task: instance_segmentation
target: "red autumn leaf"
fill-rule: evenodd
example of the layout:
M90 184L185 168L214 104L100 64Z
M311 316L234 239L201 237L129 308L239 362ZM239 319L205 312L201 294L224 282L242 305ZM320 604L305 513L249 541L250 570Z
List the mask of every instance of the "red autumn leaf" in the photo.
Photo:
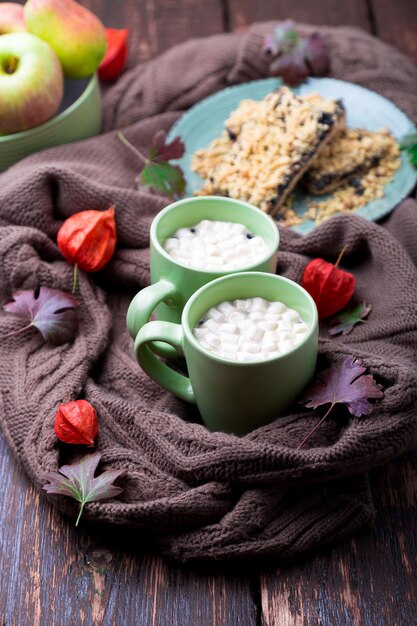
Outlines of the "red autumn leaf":
M332 363L330 367L319 373L315 381L309 386L300 402L306 407L315 409L326 404L331 405L323 417L298 447L301 448L322 423L336 404L342 404L346 405L350 413L357 417L371 413L373 407L368 399L382 398L383 394L381 385L377 384L372 375L364 375L366 369L360 360L352 356L347 356L342 359Z
M104 211L88 210L77 213L65 220L58 233L57 242L63 256L69 263L76 265L85 272L96 272L100 270L106 265L113 255L117 241L114 213L114 207Z
M345 307L350 300L354 293L356 284L355 278L352 273L347 272L332 264L320 258L316 258L309 262L304 271L301 284L312 297L316 304L318 311L319 318L324 319L336 313Z
M179 136L176 136L170 143L166 143L166 133L164 130L160 130L155 134L150 151L149 159L155 162L165 162L174 159L180 158L184 155L185 149L185 145Z
M112 484L116 479L124 473L124 470L107 470L97 477L93 477L101 457L101 453L96 453L85 456L78 461L70 465L66 465L59 468L58 472L49 472L43 477L50 482L42 487L48 493L65 495L75 499L81 504L79 513L75 525L77 526L83 510L85 503L111 498L120 494L124 490Z
M42 335L45 340L55 345L65 343L73 339L78 325L77 313L74 309L78 306L78 302L74 296L62 291L42 286L39 290L24 290L13 293L13 301L3 306L6 312L14 314L29 323L22 328L2 337L17 335L32 327L36 328Z
M117 79L122 72L126 64L128 51L127 47L128 29L120 29L106 28L107 44L107 48L106 53L98 68L99 79L108 81Z
M55 418L54 430L58 438L65 443L86 445L93 446L95 437L98 435L98 423L96 411L88 401L84 400L78 400L59 405Z

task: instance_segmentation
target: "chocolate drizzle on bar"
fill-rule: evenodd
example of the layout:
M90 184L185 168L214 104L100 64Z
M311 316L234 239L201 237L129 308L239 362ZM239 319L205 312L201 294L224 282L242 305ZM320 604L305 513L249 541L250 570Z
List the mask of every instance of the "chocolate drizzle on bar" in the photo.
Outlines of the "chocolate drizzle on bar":
M383 158L392 147L393 137L386 131L374 132L355 129L344 129L327 145L311 166L302 181L309 192L318 195L330 192L344 184L348 184L355 189L355 193L359 195L363 194L363 186L359 179L373 167L377 167Z

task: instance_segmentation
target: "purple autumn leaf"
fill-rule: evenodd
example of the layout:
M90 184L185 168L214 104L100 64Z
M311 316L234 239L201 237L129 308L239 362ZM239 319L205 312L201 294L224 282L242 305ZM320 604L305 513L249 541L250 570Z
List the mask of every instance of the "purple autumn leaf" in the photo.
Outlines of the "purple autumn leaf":
M306 407L315 409L326 404L330 404L326 413L314 427L305 437L298 447L298 449L302 448L327 417L336 404L345 404L352 415L358 417L369 414L373 408L368 399L382 398L383 394L381 385L377 384L372 375L364 375L366 369L360 360L352 356L347 356L340 360L333 362L329 368L319 373L315 381L308 387L300 401Z
M325 41L319 33L314 33L308 37L298 36L293 20L286 20L275 28L273 32L267 35L264 40L263 51L271 58L270 71L273 76L280 76L284 82L291 86L295 87L305 80L309 75L322 76L329 71L329 57Z
M309 70L306 63L303 50L298 48L287 54L283 54L273 61L271 63L270 68L272 75L280 76L287 85L295 87L305 80L309 74Z
M309 408L315 408L329 403L333 406L338 403L345 404L348 408L351 414L358 417L369 414L372 410L372 404L367 400L371 398L375 399L383 396L381 385L377 384L372 375L363 375L366 370L361 361L352 356L347 356L340 360L333 362L329 368L320 372L317 378L306 391L300 403Z
M3 306L6 312L17 315L28 323L25 327L14 333L10 333L10 336L31 327L37 328L45 340L56 345L67 342L73 339L78 324L77 315L75 309L78 305L77 298L65 292L47 287L40 287L39 291L24 290L13 293L13 301Z
M291 50L291 49L298 40L298 36L295 27L295 21L288 19L277 25L273 32L266 35L264 39L263 48L264 52L273 56L285 53Z
M48 493L58 494L71 497L80 502L81 506L76 522L77 526L84 507L87 502L96 501L111 498L120 494L124 490L114 485L113 482L124 473L124 470L108 470L96 477L93 477L101 458L101 454L97 451L96 453L85 456L73 464L60 467L58 472L49 472L44 475L45 480L50 482L42 487Z
M319 33L313 33L305 42L305 56L306 62L310 70L311 75L316 76L324 76L328 73L330 66L326 43L323 38Z

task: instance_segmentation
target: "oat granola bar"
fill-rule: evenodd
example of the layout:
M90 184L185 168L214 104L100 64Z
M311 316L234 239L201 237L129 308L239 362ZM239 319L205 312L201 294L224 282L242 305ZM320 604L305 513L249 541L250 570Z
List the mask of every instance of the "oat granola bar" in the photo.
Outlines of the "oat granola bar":
M401 167L401 160L399 144L392 136L388 150L381 158L377 165L371 166L367 172L350 177L345 183L333 191L327 199L318 198L314 201L312 197L308 200L308 210L302 215L297 214L293 209L288 198L285 206L281 208L279 217L286 226L293 226L301 224L305 220L312 220L318 225L336 214L352 212L367 204L384 196L386 185L390 183L395 173Z
M384 129L378 132L367 131L360 129L342 129L335 138L325 146L306 173L301 182L310 193L317 195L325 194L349 182L360 190L360 177L381 162L384 156L389 153L396 141L388 131Z
M344 124L344 109L340 102L326 100L315 94L300 98L285 87L265 97L262 101L243 100L225 123L226 130L220 138L214 140L206 150L197 151L193 157L192 169L205 179L200 195L223 195L247 201L274 215L288 195L322 149Z

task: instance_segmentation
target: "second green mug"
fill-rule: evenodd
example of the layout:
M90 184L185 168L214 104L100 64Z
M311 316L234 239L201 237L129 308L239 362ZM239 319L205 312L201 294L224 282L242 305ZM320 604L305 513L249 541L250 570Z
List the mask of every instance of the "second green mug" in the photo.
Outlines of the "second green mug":
M244 272L223 277L206 284L193 294L185 306L180 324L161 321L152 321L144 325L138 333L135 342L135 355L142 369L161 386L186 401L197 404L206 426L211 430L218 430L239 434L244 434L270 421L285 411L297 398L305 386L312 378L316 365L318 338L318 317L316 305L310 295L298 284L286 278L266 273ZM300 343L288 351L272 358L248 362L242 362L218 355L205 349L194 336L193 330L209 309L225 301L258 297L271 301L280 301L298 312L307 327L306 335ZM158 359L151 347L154 341L167 342L175 349L175 353L185 356L189 377L179 373Z

